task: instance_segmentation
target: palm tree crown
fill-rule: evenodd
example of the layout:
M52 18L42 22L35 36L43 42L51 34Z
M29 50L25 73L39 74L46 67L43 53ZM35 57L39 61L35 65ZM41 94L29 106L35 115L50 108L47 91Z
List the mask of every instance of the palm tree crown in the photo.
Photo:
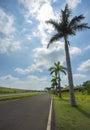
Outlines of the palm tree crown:
M48 24L54 25L53 26L57 33L53 35L48 44L47 47L48 48L50 44L54 42L54 41L58 41L57 40L66 36L68 38L69 35L76 35L76 32L79 31L86 29L90 29L90 28L87 23L81 23L81 21L85 18L82 14L78 16L76 16L71 19L70 18L71 14L71 10L69 8L67 3L64 10L61 10L61 12L60 21L58 22L54 20L50 19L50 20L45 22Z

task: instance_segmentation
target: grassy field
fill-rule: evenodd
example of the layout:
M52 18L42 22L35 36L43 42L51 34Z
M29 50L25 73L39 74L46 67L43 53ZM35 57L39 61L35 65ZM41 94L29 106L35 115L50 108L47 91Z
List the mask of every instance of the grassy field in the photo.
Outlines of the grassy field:
M76 92L75 95L76 95L77 107L71 107L69 101L69 93L64 93L62 94L63 98L64 99L60 99L56 96L53 96L54 102L54 106L56 121L56 125L58 130L90 130L90 95L83 95L78 92Z
M20 94L16 95L5 96L1 96L0 99L0 101L10 100L15 99L17 99L29 97L36 96L40 95L39 91L38 93L34 92L32 93L28 93L22 94L18 95Z
M1 97L0 95L0 101L4 100L2 101L7 100L9 100L22 98L36 96L41 94L38 92L36 92L28 90L18 89L12 88L0 87L0 91ZM1 95L5 94L5 96L3 96ZM15 94L15 95L14 96L14 94Z
M0 87L0 93L19 93L30 92L30 90L18 89L12 88Z

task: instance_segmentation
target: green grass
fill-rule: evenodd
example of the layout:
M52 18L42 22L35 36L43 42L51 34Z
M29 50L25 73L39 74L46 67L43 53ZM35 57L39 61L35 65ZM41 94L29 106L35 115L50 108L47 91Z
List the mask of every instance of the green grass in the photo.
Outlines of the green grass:
M15 95L11 96L13 95L8 96L4 96L0 97L0 101L10 100L15 99L17 99L29 97L36 96L40 95L40 93L24 93L26 94Z
M59 99L57 96L53 96L54 102L54 106L56 121L57 128L60 130L90 130L90 95L83 95L77 92L76 95L77 107L72 107L69 102L69 93L63 93L63 99Z
M0 87L0 93L19 93L30 92L30 90L18 89L12 88Z

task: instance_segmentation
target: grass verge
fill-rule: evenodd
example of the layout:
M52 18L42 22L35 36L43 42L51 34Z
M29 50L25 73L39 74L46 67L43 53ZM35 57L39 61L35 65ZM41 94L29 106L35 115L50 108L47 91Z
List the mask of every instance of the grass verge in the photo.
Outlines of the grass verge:
M15 99L17 99L29 97L36 96L40 95L40 93L25 93L27 94L14 95L6 96L0 97L0 101L10 100Z
M56 125L58 130L90 130L90 95L83 95L79 93L76 93L76 95L77 107L74 107L70 106L69 99L69 93L65 93L61 96L63 96L63 99L58 98L57 96L53 96L54 102L54 106L56 121Z

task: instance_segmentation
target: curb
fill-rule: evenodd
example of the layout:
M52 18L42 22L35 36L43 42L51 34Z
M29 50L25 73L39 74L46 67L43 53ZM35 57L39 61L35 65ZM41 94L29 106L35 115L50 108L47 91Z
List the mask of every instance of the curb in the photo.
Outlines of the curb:
M46 130L51 130L51 124L52 112L52 99L51 97L51 102L50 107L48 119L47 128Z

